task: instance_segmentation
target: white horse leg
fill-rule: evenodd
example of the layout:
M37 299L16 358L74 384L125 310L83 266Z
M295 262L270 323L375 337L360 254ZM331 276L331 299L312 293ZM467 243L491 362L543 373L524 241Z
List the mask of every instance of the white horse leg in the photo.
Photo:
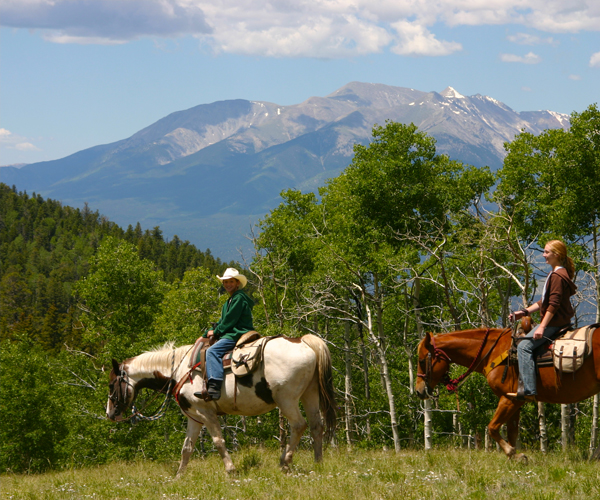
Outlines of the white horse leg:
M313 440L314 458L316 462L322 461L323 435L324 427L319 407L319 398L318 381L316 377L315 377L301 398L310 428L310 432Z
M307 427L306 421L303 418L298 405L298 401L292 401L279 404L279 407L284 416L288 419L290 426L290 439L281 457L280 462L282 468L287 469L292 462L293 454L296 449L303 434Z
M193 420L188 417L188 422L186 436L183 446L180 465L176 475L176 479L180 478L184 473L190 459L197 439L202 428L202 424Z
M211 436L214 444L218 451L225 465L226 472L230 473L235 472L235 468L226 447L225 441L222 435L221 429L217 415L212 416L207 416L205 419L205 425Z

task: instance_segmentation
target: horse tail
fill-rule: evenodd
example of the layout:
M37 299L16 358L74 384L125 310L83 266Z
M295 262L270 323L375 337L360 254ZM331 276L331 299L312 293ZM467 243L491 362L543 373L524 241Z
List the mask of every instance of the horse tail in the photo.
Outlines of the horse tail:
M315 352L317 360L317 367L319 386L319 403L321 412L324 417L327 429L325 437L327 443L333 438L337 425L337 420L335 394L333 383L333 377L331 355L326 343L320 338L311 334L307 334L300 339L311 348Z

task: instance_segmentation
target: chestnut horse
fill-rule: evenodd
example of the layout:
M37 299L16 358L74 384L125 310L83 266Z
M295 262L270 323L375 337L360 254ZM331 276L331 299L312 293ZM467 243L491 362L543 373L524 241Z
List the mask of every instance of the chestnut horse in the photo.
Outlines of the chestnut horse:
M223 438L218 416L225 414L256 416L278 407L289 421L291 430L289 442L281 457L281 464L284 469L291 464L293 454L307 425L298 407L301 400L310 425L315 461L321 461L324 426L320 411L322 411L330 435L336 430L336 412L330 351L324 341L318 337L310 334L299 338L278 337L269 341L264 348L264 362L256 371L236 380L231 372L226 373L221 398L217 401L206 402L193 394L201 390L203 382L199 372L188 369L192 346L174 347L167 345L158 350L144 353L120 364L114 360L109 382L109 398L107 406L107 417L115 422L128 419L122 415L131 407L140 389L147 388L174 395L182 411L188 418L187 431L177 476L181 476L185 470L202 426L206 425L215 445L223 460L227 473L235 470Z
M483 374L486 367L491 368L487 374L487 382L492 390L500 399L495 413L488 427L490 435L500 446L509 458L527 458L522 454L515 455L519 427L520 409L526 402L505 397L507 393L516 393L518 385L518 373L516 362L509 365L504 381L502 381L507 361L505 360L492 369L490 365L492 361L498 361L500 356L510 348L512 329L491 329L481 328L435 335L427 334L418 346L418 376L416 384L416 392L421 399L427 399L431 394L432 389L440 383L448 383L451 390L455 381L450 381L447 376L452 362L467 367L471 370ZM573 374L563 374L562 380L553 366L539 368L537 379L537 400L544 403L570 404L589 398L600 392L600 328L595 328L593 335L593 355L588 356L581 368ZM502 424L507 424L507 441L502 438L500 431Z

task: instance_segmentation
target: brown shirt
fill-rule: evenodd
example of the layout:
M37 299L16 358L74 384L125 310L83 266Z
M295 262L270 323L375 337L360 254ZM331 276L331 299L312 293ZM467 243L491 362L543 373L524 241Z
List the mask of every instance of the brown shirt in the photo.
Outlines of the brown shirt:
M542 319L547 312L555 313L547 326L564 326L569 324L571 319L574 315L574 311L569 298L576 293L577 288L570 278L566 269L560 268L550 274L546 287L546 293L538 302Z

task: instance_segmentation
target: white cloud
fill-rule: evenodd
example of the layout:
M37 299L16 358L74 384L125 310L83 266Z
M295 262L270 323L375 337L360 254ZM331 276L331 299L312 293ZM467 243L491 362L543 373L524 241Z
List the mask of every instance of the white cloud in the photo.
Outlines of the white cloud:
M510 25L551 33L571 33L600 30L600 1L587 0L256 0L2 0L2 16L0 20L3 26L39 30L46 40L57 43L115 44L146 37L170 38L189 35L197 37L213 51L281 57L343 57L380 52L387 48L400 55L446 55L462 49L458 42L441 40L435 32L436 26L483 25ZM519 33L511 37L513 42L527 45L555 43L554 38Z
M533 90L530 87L524 86L520 88L522 89L521 90L526 92L530 92Z
M316 16L302 22L274 25L241 22L230 26L224 26L211 37L219 51L246 54L256 54L265 56L318 57L328 58L352 56L380 52L391 42L392 37L386 30L373 24L365 22L353 16L345 16L339 19Z
M8 130L4 128L0 128L0 148L11 149L22 151L41 151L38 147L31 143L27 138L14 134Z
M525 33L519 33L507 36L507 39L512 42L522 45L538 45L543 44L558 45L558 42L551 37L545 38L538 37L538 36Z
M592 67L600 67L600 52L596 52L591 56L589 64Z
M568 78L571 80L577 81L581 80L581 76L579 75L572 74L571 76L570 74Z
M210 33L211 29L206 22L200 2L184 0L92 0L83 1L62 0L4 0L2 7L2 26L43 30L45 39L61 43L85 43L108 44L133 40L143 36L173 37L193 33Z
M397 43L391 48L392 52L402 55L409 55L442 56L447 55L462 49L461 44L454 42L449 42L437 40L434 35L427 30L424 26L416 22L400 21L391 25L398 34Z
M520 56L513 54L500 54L501 61L506 62L514 62L528 64L537 64L541 62L541 57L537 55L532 52L530 52L524 56Z
M39 148L32 144L28 142L23 142L25 143L18 143L13 147L16 149L20 151L41 151Z

